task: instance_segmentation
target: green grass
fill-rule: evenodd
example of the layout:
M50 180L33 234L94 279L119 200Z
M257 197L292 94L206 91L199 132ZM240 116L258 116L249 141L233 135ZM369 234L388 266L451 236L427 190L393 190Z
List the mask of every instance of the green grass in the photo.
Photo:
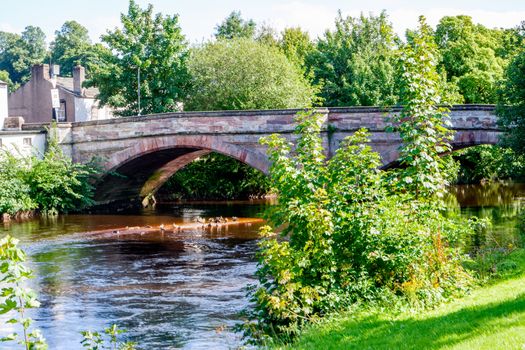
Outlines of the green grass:
M405 313L394 315L375 312L337 315L321 324L306 329L296 342L285 349L423 349L514 349L525 350L525 250L519 250L510 255L508 260L515 268L512 273L507 273L506 279L490 285L476 289L465 297L440 306L436 309L415 314Z

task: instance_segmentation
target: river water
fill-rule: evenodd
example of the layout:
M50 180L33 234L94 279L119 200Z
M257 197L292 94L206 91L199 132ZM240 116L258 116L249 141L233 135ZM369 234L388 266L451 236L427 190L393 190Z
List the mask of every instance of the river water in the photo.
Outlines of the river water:
M239 320L239 313L248 303L245 294L245 287L254 281L256 240L259 224L244 224L182 231L177 233L156 233L105 236L87 235L82 232L128 226L141 226L191 222L197 217L258 217L266 205L260 202L239 202L235 203L171 204L160 206L156 209L132 215L68 215L52 219L39 219L5 225L0 236L8 232L21 240L21 244L30 257L30 265L36 276L30 283L37 293L42 304L40 308L32 311L32 315L52 349L80 349L81 330L102 330L113 322L128 330L125 338L139 343L139 349L230 349L239 347L242 343L239 335L231 330ZM506 247L510 244L517 244L516 217L522 207L522 199L525 195L525 185L496 184L488 186L458 186L454 190L462 215L488 217L495 225L472 243L478 246ZM0 337L9 331L0 320ZM0 345L0 349L13 349L7 345Z

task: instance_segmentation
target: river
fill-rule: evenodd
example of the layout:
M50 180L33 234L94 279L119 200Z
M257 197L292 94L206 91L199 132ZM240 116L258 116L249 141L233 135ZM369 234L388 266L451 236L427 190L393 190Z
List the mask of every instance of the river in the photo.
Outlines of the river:
M248 305L244 287L254 282L256 240L259 223L249 223L204 229L200 228L173 233L155 232L131 235L88 235L83 232L127 226L167 225L191 222L197 217L234 216L247 218L260 216L266 204L262 202L233 202L229 203L173 204L160 205L155 209L127 215L67 215L52 219L39 219L5 225L0 236L8 232L21 240L21 245L30 257L30 265L36 276L30 283L37 293L42 304L40 308L32 311L36 326L42 330L51 349L80 349L81 330L101 331L113 322L128 330L125 338L137 342L140 349L231 349L241 346L240 336L231 330L239 320L238 312ZM480 237L473 238L473 246L506 247L510 244L517 244L516 217L522 207L522 199L525 195L525 185L495 184L484 186L456 186L454 190L462 215L489 217L494 226ZM12 345L4 344L0 349L12 349ZM6 329L0 329L0 336L5 335Z

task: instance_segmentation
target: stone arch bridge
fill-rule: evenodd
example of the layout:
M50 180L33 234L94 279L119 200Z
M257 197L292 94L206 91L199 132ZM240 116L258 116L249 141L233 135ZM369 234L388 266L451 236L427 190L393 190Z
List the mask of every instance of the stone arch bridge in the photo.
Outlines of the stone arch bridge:
M59 124L59 140L65 152L78 162L88 162L94 157L100 158L107 173L102 176L97 185L95 200L100 204L107 204L116 201L138 199L157 190L175 172L197 158L213 151L235 158L263 172L267 172L269 165L264 149L258 142L260 137L274 133L278 133L293 141L293 118L298 110L267 110L254 111L183 112L85 122ZM322 108L317 110L327 117L322 135L324 145L329 157L333 154L342 139L363 127L371 132L371 146L381 155L385 168L397 160L400 140L397 134L387 132L386 113L379 108L363 107L346 108ZM456 134L452 144L454 149L483 144L497 144L501 132L497 126L493 105L459 105L453 107L450 114ZM42 125L25 124L24 129L42 129Z

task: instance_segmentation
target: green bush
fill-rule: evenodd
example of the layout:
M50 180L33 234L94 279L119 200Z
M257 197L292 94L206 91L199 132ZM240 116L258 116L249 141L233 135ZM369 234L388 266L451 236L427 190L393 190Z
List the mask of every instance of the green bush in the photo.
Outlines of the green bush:
M453 218L445 218L437 205L425 199L416 200L412 193L392 193L387 173L379 171L379 155L366 145L368 135L363 129L345 140L332 159L325 159L319 134L323 120L319 114L302 113L298 115L296 132L298 136L295 153L285 139L275 135L263 139L271 159L271 182L279 194L279 201L268 213L269 222L275 227L282 227L281 238L273 237L273 230L266 226L262 232L266 238L260 244L258 277L261 285L252 295L255 306L250 323L245 328L252 337L259 339L269 334L279 335L296 333L304 323L360 300L400 299L414 307L433 305L465 290L470 282L469 275L461 268L458 249L460 238L471 233L470 226Z
M38 208L44 212L65 212L82 209L92 204L93 188L91 177L95 174L96 170L95 166L75 163L68 157L63 154L54 135L51 135L43 159L39 159L34 156L31 160L31 166L29 170L25 175L25 180L30 188L30 197L38 204Z
M0 213L4 213L12 215L21 212L31 210L36 208L37 204L31 196L30 187L25 180L25 174L28 170L28 164L8 152L3 152L0 161Z
M54 135L54 130L52 130L47 149L42 159L35 156L24 158L5 151L0 159L0 212L12 215L26 211L36 209L48 214L80 210L92 204L93 191L92 178L98 170L94 164L86 164L75 163L68 157L63 154Z

